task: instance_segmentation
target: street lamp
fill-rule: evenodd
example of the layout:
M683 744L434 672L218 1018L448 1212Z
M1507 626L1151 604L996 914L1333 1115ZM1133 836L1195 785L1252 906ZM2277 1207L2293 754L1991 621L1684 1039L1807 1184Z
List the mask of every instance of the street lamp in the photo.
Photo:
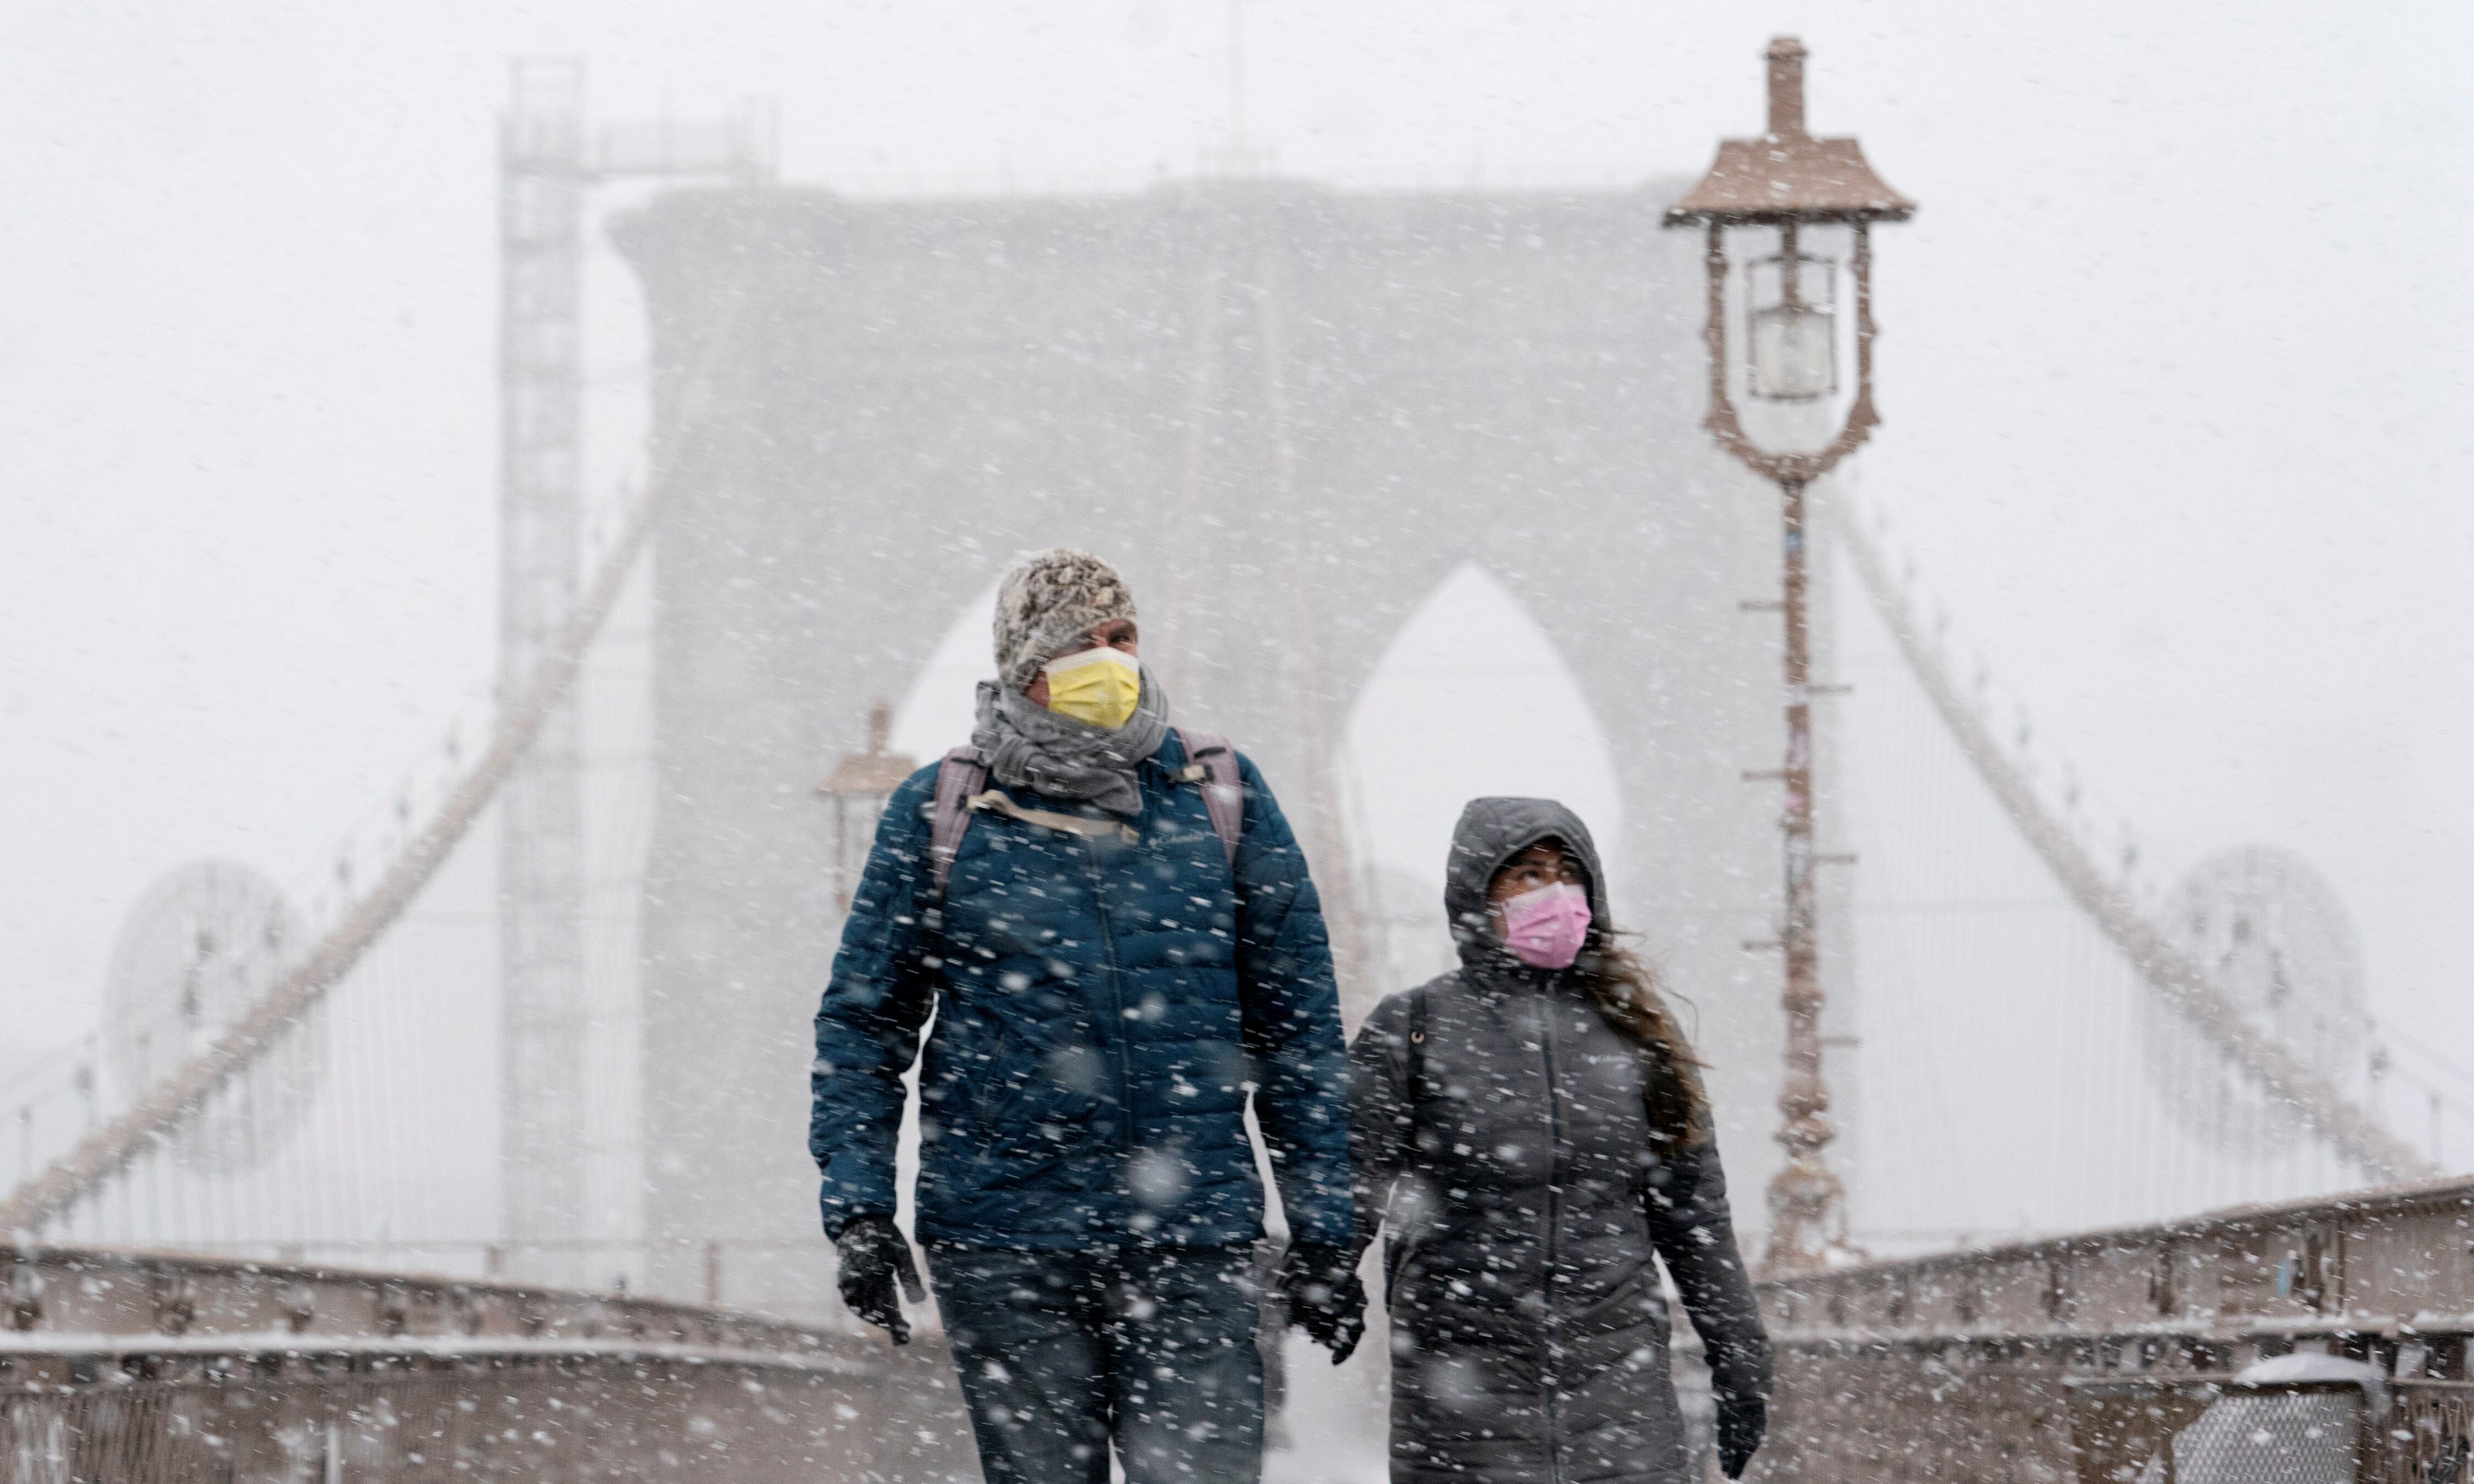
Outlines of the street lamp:
M1916 206L1876 177L1855 138L1816 139L1806 132L1803 89L1804 45L1782 36L1767 50L1769 128L1760 138L1723 140L1711 169L1665 216L1666 227L1703 226L1707 232L1708 314L1703 332L1711 369L1706 426L1725 450L1780 488L1782 493L1786 747L1783 811L1786 1074L1780 1100L1786 1161L1769 1187L1770 1238L1764 1265L1772 1272L1810 1271L1825 1264L1844 1192L1823 1155L1833 1135L1822 1067L1821 1007L1815 907L1806 520L1806 488L1864 442L1879 419L1873 405L1870 226L1910 217ZM1778 452L1761 446L1746 432L1731 392L1737 379L1756 400L1790 404L1824 404L1841 389L1837 262L1806 251L1805 229L1827 226L1851 229L1853 396L1835 435L1816 450ZM1729 232L1774 232L1774 251L1746 263L1740 293L1746 320L1741 370L1732 363L1728 331Z
M1749 332L1746 340L1749 378L1753 395L1775 401L1810 401L1837 391L1834 299L1836 269L1831 260L1801 251L1796 227L1789 226L1781 232L1786 245L1780 253L1747 264L1746 277Z
M845 755L814 792L832 801L835 816L836 892L837 911L848 912L868 856L877 826L889 797L916 767L910 757L889 751L890 706L881 700L870 707L868 749Z

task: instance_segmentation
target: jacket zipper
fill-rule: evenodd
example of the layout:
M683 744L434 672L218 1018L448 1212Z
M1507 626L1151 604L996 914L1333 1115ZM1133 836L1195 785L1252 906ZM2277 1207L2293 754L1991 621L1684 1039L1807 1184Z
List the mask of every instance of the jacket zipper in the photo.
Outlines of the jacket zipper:
M1095 907L1101 929L1104 951L1107 959L1110 994L1117 1020L1110 1032L1117 1044L1116 1062L1119 1078L1123 1158L1130 1161L1135 1145L1128 1019L1124 998L1122 969L1115 948L1098 840L1086 838L1095 893Z
M1550 1138L1545 1209L1544 1272L1545 1301L1544 1338L1545 1352L1540 1357L1550 1369L1555 1364L1557 1315L1556 1274L1558 1270L1557 1237L1560 1227L1560 1195L1563 1167L1563 1144L1560 1095L1557 1083L1552 1010L1547 988L1541 984L1537 1001L1544 1068L1548 1134ZM1548 1484L1558 1484L1561 1478L1557 1395L1562 1376L1549 1369L1552 1378L1543 1387L1547 1455Z

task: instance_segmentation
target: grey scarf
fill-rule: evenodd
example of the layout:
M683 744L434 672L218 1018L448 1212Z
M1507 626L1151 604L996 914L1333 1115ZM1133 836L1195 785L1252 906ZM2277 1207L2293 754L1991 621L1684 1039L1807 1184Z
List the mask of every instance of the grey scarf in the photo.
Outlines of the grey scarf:
M1088 801L1112 813L1129 818L1140 814L1143 802L1133 769L1158 749L1168 732L1167 699L1158 680L1145 666L1141 672L1141 695L1134 714L1124 727L1110 730L1055 713L992 680L979 684L977 720L971 743L988 759L992 777L1002 785L1027 787L1051 797Z

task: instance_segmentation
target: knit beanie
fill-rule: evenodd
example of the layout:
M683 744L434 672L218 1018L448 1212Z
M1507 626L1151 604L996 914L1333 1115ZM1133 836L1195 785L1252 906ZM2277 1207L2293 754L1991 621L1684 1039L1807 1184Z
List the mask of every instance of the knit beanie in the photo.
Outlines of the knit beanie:
M1136 613L1131 592L1114 569L1096 556L1065 548L1051 548L1029 557L1006 577L999 589L994 615L994 652L1000 680L1008 689L1026 690L1047 659L1073 645L1097 625L1115 620L1134 620Z

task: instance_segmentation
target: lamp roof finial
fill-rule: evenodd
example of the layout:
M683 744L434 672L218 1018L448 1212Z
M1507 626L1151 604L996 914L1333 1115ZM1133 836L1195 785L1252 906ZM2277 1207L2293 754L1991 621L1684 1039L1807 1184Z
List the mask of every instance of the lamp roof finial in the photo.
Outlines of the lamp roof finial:
M1774 36L1767 50L1769 120L1767 132L1758 138L1723 140L1710 172L1665 213L1665 225L1783 225L1788 223L1904 221L1914 212L1915 203L1894 191L1873 172L1855 138L1815 138L1807 132L1804 84L1805 46L1796 36Z
M1804 63L1807 51L1799 38L1791 36L1774 36L1767 51L1768 134L1781 138L1799 138L1807 134L1804 88Z

